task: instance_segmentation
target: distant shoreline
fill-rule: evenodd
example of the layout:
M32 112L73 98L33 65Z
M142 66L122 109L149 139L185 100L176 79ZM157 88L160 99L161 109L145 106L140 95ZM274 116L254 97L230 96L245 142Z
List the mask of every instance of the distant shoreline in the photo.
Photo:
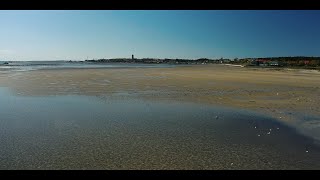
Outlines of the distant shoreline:
M195 59L170 59L144 58L140 59L134 58L133 59L127 58L101 59L85 60L83 61L79 60L75 60L37 61L0 61L0 66L6 66L10 67L15 66L50 66L54 65L75 64L93 64L97 65L104 64L138 64L155 65L159 64L176 65L197 65L218 64L238 67L271 68L281 69L286 68L297 69L301 69L316 70L320 71L320 57L273 57L271 58L256 58L232 59L234 60L221 58L222 59L209 59L205 58Z

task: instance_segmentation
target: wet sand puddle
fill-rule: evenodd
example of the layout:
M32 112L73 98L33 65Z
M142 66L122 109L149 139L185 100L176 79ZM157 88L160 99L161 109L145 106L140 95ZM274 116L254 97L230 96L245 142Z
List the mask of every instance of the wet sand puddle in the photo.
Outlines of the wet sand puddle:
M189 103L144 101L135 97L119 98L112 96L99 97L70 95L33 97L29 96L17 96L10 93L9 89L0 88L0 169L320 169L320 150L312 139L298 134L294 129L262 115L247 111Z

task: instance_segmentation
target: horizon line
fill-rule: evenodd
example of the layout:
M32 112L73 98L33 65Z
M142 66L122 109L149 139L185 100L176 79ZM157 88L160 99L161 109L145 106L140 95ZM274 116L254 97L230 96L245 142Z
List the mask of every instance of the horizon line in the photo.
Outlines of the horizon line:
M268 58L287 58L298 57L315 58L320 58L320 56L262 56L258 57L254 57L234 58L223 58L225 57L217 58L209 58L205 57L199 58L156 58L152 57L134 58L135 59L169 59L190 60L196 60L203 59L214 60L227 59L231 60L238 59L251 59ZM48 59L30 60L0 60L0 62L7 61L78 61L95 60L99 60L106 59L104 60L113 59L131 59L133 58L123 57L117 57L115 58L96 58L80 60L81 59L67 59L69 58L63 59Z

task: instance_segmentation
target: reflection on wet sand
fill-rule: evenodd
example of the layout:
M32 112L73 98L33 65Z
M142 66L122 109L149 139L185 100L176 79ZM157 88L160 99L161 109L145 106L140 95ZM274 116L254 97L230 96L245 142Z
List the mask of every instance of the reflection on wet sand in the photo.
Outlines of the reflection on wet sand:
M320 150L313 143L312 139L299 135L292 129L270 118L255 113L190 103L142 101L134 98L128 99L110 99L82 96L29 97L15 96L2 89L0 94L1 98L1 129L0 168L5 169L320 169Z

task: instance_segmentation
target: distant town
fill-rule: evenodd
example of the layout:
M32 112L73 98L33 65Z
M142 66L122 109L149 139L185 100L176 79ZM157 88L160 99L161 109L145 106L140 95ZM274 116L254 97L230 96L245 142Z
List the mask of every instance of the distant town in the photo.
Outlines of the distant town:
M131 58L123 58L105 59L89 60L85 60L86 62L103 63L135 63L158 64L232 64L246 66L272 67L303 67L316 68L316 69L320 68L320 57L307 57L303 56L287 57L277 57L255 58L246 58L238 59L240 58L230 59L223 58L217 59L210 59L206 58L194 59L172 59L144 58L140 59L134 58L133 54Z
M95 63L129 63L152 64L176 64L174 65L182 64L186 65L203 64L228 64L239 65L245 67L286 67L299 68L316 69L320 70L320 57L308 57L304 56L286 57L276 57L254 58L238 58L230 59L226 58L212 59L205 58L195 59L172 59L164 58L166 59L152 58L140 58L142 59L135 58L133 54L130 58L122 58L100 59L88 59L83 61L75 60L60 60L65 61L72 63L80 62ZM0 65L6 66L10 66L13 61L0 61Z

